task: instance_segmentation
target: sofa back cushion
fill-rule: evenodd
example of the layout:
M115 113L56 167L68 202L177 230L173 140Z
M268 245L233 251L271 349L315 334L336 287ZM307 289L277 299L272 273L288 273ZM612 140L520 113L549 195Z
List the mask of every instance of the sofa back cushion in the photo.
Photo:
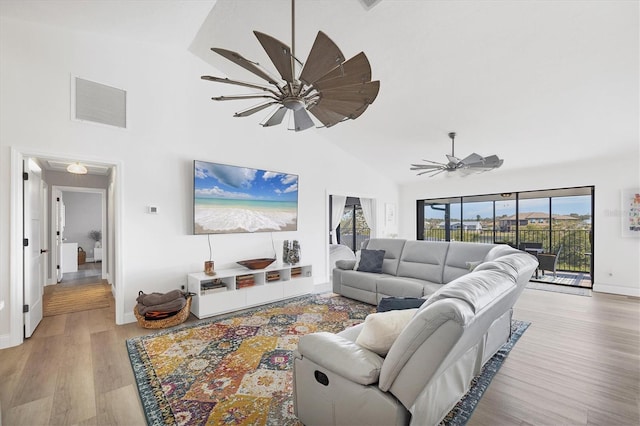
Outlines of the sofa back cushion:
M449 246L449 242L427 241L417 240L419 241L407 241L404 246L398 267L397 275L403 277L417 278L439 284L443 283L443 268Z
M397 274L398 263L405 244L406 240L402 239L387 239L382 238L378 239L371 239L364 242L360 248L370 250L384 250L385 252L382 267L382 273L393 275Z
M516 285L523 286L530 280L531 276L535 270L538 262L535 256L514 249L515 252L502 256L494 260L483 263L476 268L475 271L489 270L502 270L505 274L509 275Z
M506 292L512 290L516 287L515 279L511 275L500 269L492 269L490 270L477 270L472 273L464 275L448 284L444 286L429 297L425 303L420 308L420 310L426 309L430 305L440 300L453 298L461 300L467 303L471 308L475 315Z
M484 259L484 262L494 260L505 255L515 253L521 253L521 251L514 248L506 244L497 244L487 253Z
M470 273L469 262L482 262L489 251L495 246L494 244L455 242L450 242L443 273L443 282L448 283L463 275Z

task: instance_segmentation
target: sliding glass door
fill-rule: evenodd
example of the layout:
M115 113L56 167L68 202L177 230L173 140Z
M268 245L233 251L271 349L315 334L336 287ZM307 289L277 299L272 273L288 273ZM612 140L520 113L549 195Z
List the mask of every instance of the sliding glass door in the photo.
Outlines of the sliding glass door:
M417 238L426 240L459 241L486 243L504 243L536 254L555 255L551 266L546 265L547 257L542 263L551 270L554 280L560 282L558 272L563 271L585 276L584 280L592 284L593 256L593 240L592 236L593 216L593 187L570 188L443 198L433 199L417 200ZM579 282L583 278L575 278Z

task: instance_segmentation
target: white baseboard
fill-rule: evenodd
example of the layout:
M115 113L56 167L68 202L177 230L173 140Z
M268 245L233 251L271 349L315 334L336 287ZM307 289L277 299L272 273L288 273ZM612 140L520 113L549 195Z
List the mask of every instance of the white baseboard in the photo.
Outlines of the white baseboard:
M332 286L331 283L322 283L320 284L315 284L313 289L313 293L322 293L327 292L332 290Z
M4 335L0 335L0 349L4 349L16 346L22 343L23 342L15 342L12 338L11 334L2 334Z
M137 322L137 320L134 314L132 312L130 313L126 313L124 316L124 323L122 324L117 324L120 325L126 324L130 323Z
M640 288L634 288L623 286L612 285L606 284L594 284L593 289L594 292L598 292L614 294L628 296L636 297L640 297Z

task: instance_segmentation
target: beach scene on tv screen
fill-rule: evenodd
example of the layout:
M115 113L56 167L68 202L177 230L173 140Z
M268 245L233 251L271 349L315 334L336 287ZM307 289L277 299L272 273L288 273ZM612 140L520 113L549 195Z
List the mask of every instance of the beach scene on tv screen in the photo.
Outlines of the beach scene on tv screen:
M297 231L298 175L215 163L195 161L194 166L194 234L237 233L281 231Z

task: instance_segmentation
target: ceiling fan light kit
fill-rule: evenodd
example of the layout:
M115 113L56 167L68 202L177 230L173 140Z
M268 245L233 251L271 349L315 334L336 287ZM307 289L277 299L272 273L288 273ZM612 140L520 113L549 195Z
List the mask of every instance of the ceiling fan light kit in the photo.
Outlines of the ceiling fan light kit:
M410 170L418 170L417 175L421 175L426 174L430 177L434 176L443 172L451 172L458 171L466 174L484 172L498 168L503 164L503 160L496 155L491 155L487 157L483 157L478 154L474 153L462 159L455 157L454 144L456 133L451 131L448 135L450 137L452 145L452 151L451 155L446 155L448 163L441 163L429 160L421 160L430 164L412 164Z
M262 103L235 113L233 117L246 117L271 107L273 111L260 123L264 128L280 124L288 114L293 124L290 130L301 131L316 126L309 114L310 113L325 127L331 127L341 122L358 118L377 97L380 85L379 81L371 81L371 66L366 56L362 51L347 61L338 47L325 33L319 30L305 64L301 63L295 56L295 0L291 0L292 40L291 47L264 33L253 31L255 35L278 72L281 78L274 77L256 62L250 61L236 52L219 48L211 48L211 50L266 81L269 85L246 82L211 76L201 76L205 80L256 89L258 93L242 95L212 97L216 101L261 99ZM298 75L296 63L303 67Z

